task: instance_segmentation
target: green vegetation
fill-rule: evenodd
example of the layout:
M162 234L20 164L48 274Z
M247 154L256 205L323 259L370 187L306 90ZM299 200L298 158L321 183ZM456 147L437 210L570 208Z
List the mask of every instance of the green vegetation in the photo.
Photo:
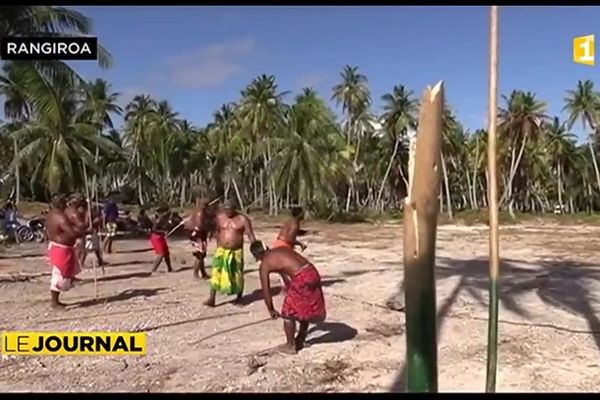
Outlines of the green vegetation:
M338 120L325 99L308 87L294 97L278 88L275 76L262 75L249 82L236 101L219 107L209 125L200 127L181 119L168 103L139 93L123 110L118 106L119 96L105 80L86 82L64 62L3 62L0 77L0 90L4 97L4 121L0 129L0 195L5 198L16 191L15 169L18 164L20 198L45 202L52 193L60 191L84 191L83 163L101 195L119 189L127 201L146 205L166 201L182 207L190 203L195 192L236 198L243 206L274 215L296 202L307 206L314 217L332 220L360 220L382 215L399 215L406 192L408 134L416 129L418 102L414 92L402 85L393 86L382 98L382 113L375 112L367 78L355 67L345 66L330 96L342 110L343 117ZM566 122L548 116L546 104L531 92L516 90L506 96L499 112L500 209L514 215L550 212L561 203L566 213L590 213L600 208L600 174L596 165L599 137L596 131L600 97L589 80L568 91L565 102ZM440 202L446 218L468 219L486 207L486 131L466 131L449 104L444 105L443 179ZM69 34L90 31L90 22L84 15L58 7L38 6L0 6L1 35L46 32ZM569 129L578 122L592 134L586 144L578 145ZM116 131L112 121L118 113L124 117L124 126ZM102 51L101 66L110 65L110 54Z

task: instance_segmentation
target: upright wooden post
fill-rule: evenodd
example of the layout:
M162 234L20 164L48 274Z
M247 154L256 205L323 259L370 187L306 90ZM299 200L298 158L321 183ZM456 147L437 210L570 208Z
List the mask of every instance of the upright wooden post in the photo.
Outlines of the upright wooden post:
M488 170L489 174L488 191L489 219L489 244L490 272L488 334L488 344L486 386L486 392L495 392L496 382L498 339L499 276L500 257L499 252L498 221L497 166L497 143L496 139L498 83L498 6L491 6L490 13L490 51L489 74L488 147Z
M85 163L82 159L83 172L84 176L86 196L88 205L88 211L89 225L91 229L93 226L92 213L91 209L92 205L89 188L88 184L87 173ZM98 299L97 273L96 260L94 256L92 259L94 279L94 285L95 299ZM87 251L87 247L85 247L85 251ZM87 241L87 238L83 239Z
M409 162L409 185L404 214L404 270L407 356L407 392L437 392L437 342L435 276L434 272L437 223L439 208L438 198L440 187L441 167L442 119L444 99L443 84L440 82L433 87L426 87L421 100L418 132L415 140L411 144L412 152Z

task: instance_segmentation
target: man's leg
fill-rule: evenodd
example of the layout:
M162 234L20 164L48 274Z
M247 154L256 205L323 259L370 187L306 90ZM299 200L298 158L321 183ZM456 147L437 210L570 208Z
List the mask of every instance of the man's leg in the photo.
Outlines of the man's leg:
M152 269L152 273L156 272L160 264L163 259L163 256L159 256L161 255L157 256L154 262Z
M194 256L195 262L194 260L193 273L193 278L195 279L199 279L200 261L200 259L196 256Z
M216 290L215 290L211 288L210 291L208 300L206 300L203 304L210 307L215 307L216 297Z
M300 322L299 325L299 329L298 334L295 340L295 347L297 351L301 350L304 346L305 341L309 325L309 323L307 322Z
M193 275L195 279L199 279L199 271L203 279L207 279L211 277L206 272L204 261L204 254L195 254L195 259Z
M279 351L288 354L296 354L297 352L295 342L295 331L296 326L294 321L284 320L284 330L286 338L286 343L277 347Z
M84 248L81 252L80 265L82 269L85 268L85 264L87 256L87 248Z
M98 265L105 265L105 263L103 259L102 258L101 252L99 250L95 250L94 252L98 262Z
M60 302L59 299L60 292L58 291L51 290L50 292L51 294L51 307L55 309L63 309L65 306L65 304Z
M172 266L171 265L170 254L168 254L164 256L165 262L166 263L168 272L173 272Z

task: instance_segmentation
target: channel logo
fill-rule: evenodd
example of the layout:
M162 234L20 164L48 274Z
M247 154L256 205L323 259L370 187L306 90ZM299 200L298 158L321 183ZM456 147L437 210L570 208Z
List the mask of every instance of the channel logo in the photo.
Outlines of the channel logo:
M4 37L0 43L0 55L3 60L97 60L98 56L98 42L96 37L37 37L33 38L21 37Z
M15 356L20 355L30 355L34 356L43 355L84 355L88 356L111 355L147 355L147 339L145 331L133 333L129 332L17 332L2 332L2 354Z
M585 36L575 37L573 41L573 60L575 63L593 66L595 65L595 37L594 34Z

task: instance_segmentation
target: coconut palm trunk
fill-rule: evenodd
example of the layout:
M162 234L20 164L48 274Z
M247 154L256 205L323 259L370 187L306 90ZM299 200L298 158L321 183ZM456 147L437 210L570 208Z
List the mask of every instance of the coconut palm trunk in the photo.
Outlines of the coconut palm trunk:
M435 276L434 272L436 235L439 206L437 199L440 193L442 127L443 101L443 87L440 81L434 88L427 87L422 96L420 113L416 143L411 143L411 157L409 161L409 185L404 214L404 269L407 355L407 392L437 392L438 387L437 376L437 342Z
M486 374L486 392L495 392L496 386L496 380L498 345L498 318L499 268L498 210L497 175L497 139L496 134L497 116L498 80L498 6L491 6L490 15L490 51L489 74L488 147L488 162L489 178L488 182L489 212L489 226L490 288L488 330L487 369Z

